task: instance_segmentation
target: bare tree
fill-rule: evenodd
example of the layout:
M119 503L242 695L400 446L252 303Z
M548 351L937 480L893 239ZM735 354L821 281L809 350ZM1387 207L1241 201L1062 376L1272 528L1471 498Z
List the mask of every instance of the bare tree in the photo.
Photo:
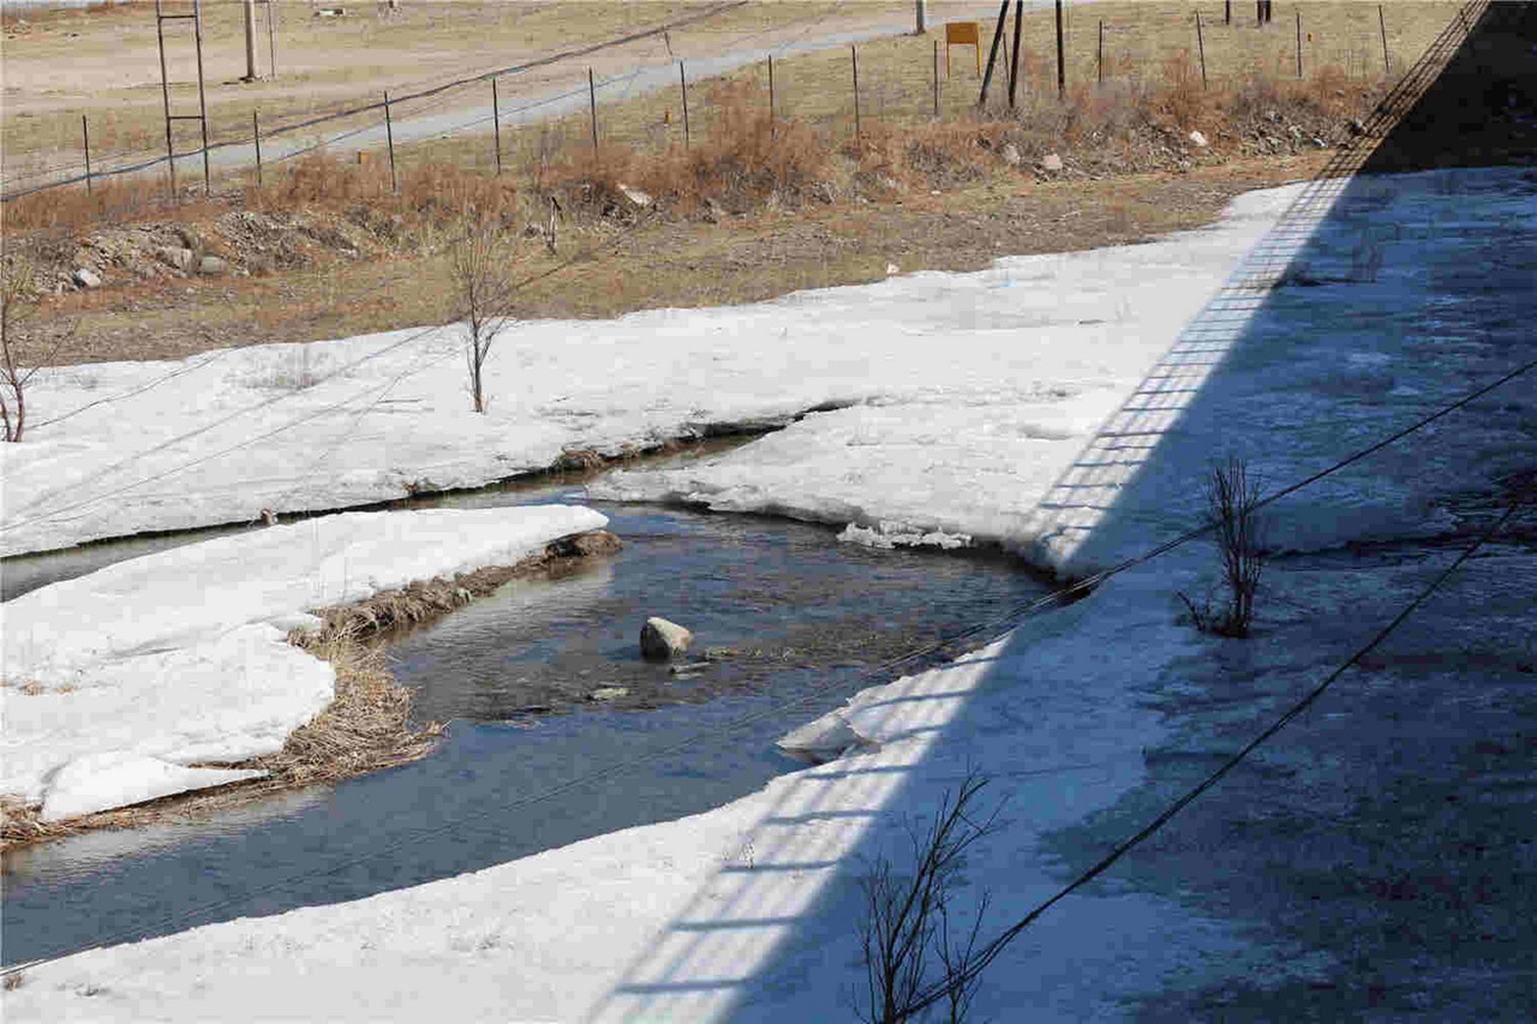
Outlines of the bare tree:
M972 803L987 781L972 771L955 795L946 792L928 829L910 828L915 865L912 876L899 875L888 858L879 858L862 881L868 910L861 931L863 961L866 967L867 1003L861 1018L871 1024L894 1024L910 1020L933 953L941 961L950 1022L963 1021L974 993L977 976L974 970L976 940L989 900L983 895L974 923L963 943L950 934L950 903L967 848L994 831L997 810L981 822L972 819Z
M1199 609L1184 593L1179 594L1198 629L1240 639L1248 635L1254 613L1254 600L1264 563L1258 514L1260 491L1258 482L1250 483L1245 462L1236 456L1230 456L1225 466L1218 464L1212 467L1206 490L1209 523L1213 532L1212 539L1218 551L1227 597L1226 607L1214 612L1208 599Z
M450 268L459 301L459 315L466 327L466 360L474 412L486 412L483 369L497 329L510 314L514 289L510 275L511 248L495 223L471 223L461 238L453 245L450 256ZM474 221L473 209L467 219Z
M26 392L28 384L41 367L51 360L68 335L68 330L57 331L53 343L45 353L37 343L39 339L30 321L33 274L31 265L22 259L7 257L0 260L0 428L5 442L21 442L26 426Z

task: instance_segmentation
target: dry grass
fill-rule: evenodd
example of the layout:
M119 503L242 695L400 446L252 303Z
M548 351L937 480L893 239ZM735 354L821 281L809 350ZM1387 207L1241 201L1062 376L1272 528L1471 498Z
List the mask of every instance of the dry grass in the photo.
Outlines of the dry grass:
M380 638L439 617L515 578L558 573L581 559L618 550L620 541L604 530L553 541L543 552L512 565L487 567L449 579L437 578L382 592L362 602L317 610L324 625L315 631L294 631L288 641L330 664L336 672L335 698L320 714L290 734L280 752L226 765L207 765L267 771L267 777L160 799L128 807L48 823L40 820L40 806L0 793L0 849L100 828L123 828L193 818L282 790L337 781L415 760L430 753L445 727L435 721L413 729L410 719L413 695L389 673Z

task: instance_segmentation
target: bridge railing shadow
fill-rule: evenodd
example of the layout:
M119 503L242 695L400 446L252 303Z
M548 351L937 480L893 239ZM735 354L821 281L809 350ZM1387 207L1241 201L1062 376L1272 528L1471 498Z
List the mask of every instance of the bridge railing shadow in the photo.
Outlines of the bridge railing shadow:
M1019 656L1033 642L1021 631L949 666L892 683L848 713L861 735L908 740L882 749L878 757L846 757L776 781L768 808L730 858L622 972L622 980L593 1011L589 1020L704 1020L731 1017L794 980L787 962L814 960L818 953L794 941L811 916L830 912L828 900L856 911L853 880L878 846L874 826L899 816L928 814L939 791L932 753L978 693L1001 681L1002 663ZM1095 535L1113 510L1124 511L1139 480L1160 459L1164 441L1197 401L1211 401L1214 375L1242 344L1275 290L1307 266L1308 247L1357 182L1353 178L1404 115L1417 104L1487 13L1488 0L1477 0L1463 9L1357 135L1299 195L1196 318L1190 322L1117 411L1105 422L1032 513L1037 559L1070 575L1095 565ZM1048 779L1106 782L1114 771L1091 759L1063 758L1022 773ZM855 978L858 965L830 964ZM825 1007L831 1015L854 1008ZM1147 547L1165 538L1148 536Z

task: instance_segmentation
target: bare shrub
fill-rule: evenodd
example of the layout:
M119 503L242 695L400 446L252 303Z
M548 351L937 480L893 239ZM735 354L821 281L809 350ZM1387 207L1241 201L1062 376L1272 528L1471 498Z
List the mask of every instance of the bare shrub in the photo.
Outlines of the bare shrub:
M950 906L968 847L994 831L998 810L979 822L972 817L973 803L988 781L972 771L953 796L947 791L941 798L936 814L927 829L909 825L915 866L911 876L899 874L888 858L879 858L862 881L868 912L861 929L862 959L866 969L867 999L860 1018L872 1024L896 1024L910 1019L919 1010L918 997L933 956L943 971L942 989L948 1001L950 1022L964 1020L978 981L973 969L978 933L989 901L985 893L980 902L973 925L963 940L950 931Z
M486 412L483 371L496 331L510 314L514 290L510 274L512 248L496 224L476 221L472 213L465 231L450 250L450 274L456 290L460 316L466 327L466 358L470 392L475 413Z
M1257 512L1260 490L1258 482L1250 483L1245 462L1237 456L1230 456L1226 464L1213 465L1206 489L1208 523L1219 555L1227 602L1219 609L1213 609L1209 598L1199 607L1184 594L1180 594L1198 630L1241 639L1248 636L1254 613L1254 600L1264 563Z
M32 293L34 277L31 263L12 255L0 256L0 440L19 443L24 437L26 425L26 392L29 384L41 367L50 363L70 333L69 327L54 322L42 328L33 321Z

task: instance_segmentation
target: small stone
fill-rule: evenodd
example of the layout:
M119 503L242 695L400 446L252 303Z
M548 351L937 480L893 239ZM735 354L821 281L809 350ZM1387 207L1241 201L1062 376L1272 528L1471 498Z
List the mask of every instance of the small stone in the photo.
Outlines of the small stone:
M198 272L205 276L219 276L226 272L229 266L226 260L216 256L204 256L199 263Z
M888 276L895 275L900 273L900 269L895 263L888 263L885 271Z
M174 268L185 272L191 269L193 258L192 249L179 247L168 246L156 249L156 254L160 261Z
M1209 144L1207 137L1198 130L1192 130L1188 136L1190 142L1197 148L1207 148Z
M647 620L640 633L640 644L642 656L649 660L667 660L687 650L693 638L693 634L688 629L670 621L659 617L652 617Z
M1349 123L1349 130L1352 135L1358 136L1366 133L1366 126L1358 119L1352 119Z
M103 282L101 277L89 268L82 267L74 270L72 277L75 284L82 288L91 289L100 287Z
M1042 170L1049 172L1060 172L1065 168L1062 159L1059 154L1053 152L1048 154L1042 158L1040 165Z
M619 183L617 187L620 192L630 203L639 208L646 208L651 206L655 200L650 194L638 188Z
M1020 165L1022 161L1021 155L1017 147L1012 143L1005 143L1000 150L1000 156L1004 163L1011 167L1016 167Z
M726 211L714 198L706 198L701 216L706 223L716 224L720 223L726 218Z
M589 694L589 699L595 701L602 702L615 700L627 696L630 692L628 688L615 686L611 687L601 687Z

